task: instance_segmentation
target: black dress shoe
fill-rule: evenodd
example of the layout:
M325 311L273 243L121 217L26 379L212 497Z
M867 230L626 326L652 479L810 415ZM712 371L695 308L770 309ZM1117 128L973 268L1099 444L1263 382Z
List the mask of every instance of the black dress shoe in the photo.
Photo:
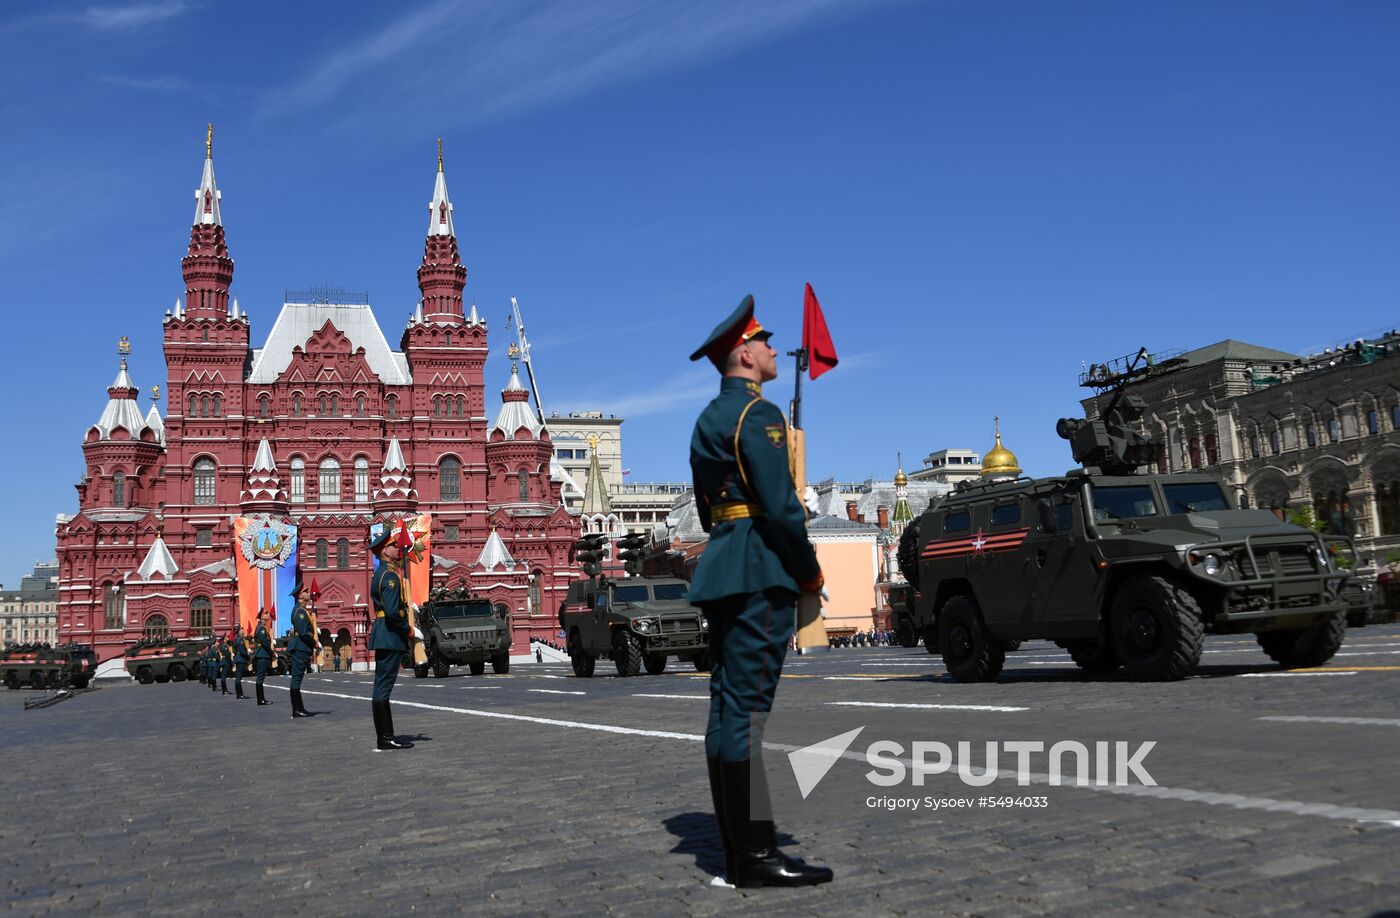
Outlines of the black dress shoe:
M720 762L720 769L723 785L722 800L733 850L733 869L727 877L728 882L738 888L807 886L830 882L834 875L830 868L809 865L799 859L791 858L777 849L775 824L770 820L751 819L751 804L756 795L762 794L762 810L768 810L767 786L752 787L750 762Z

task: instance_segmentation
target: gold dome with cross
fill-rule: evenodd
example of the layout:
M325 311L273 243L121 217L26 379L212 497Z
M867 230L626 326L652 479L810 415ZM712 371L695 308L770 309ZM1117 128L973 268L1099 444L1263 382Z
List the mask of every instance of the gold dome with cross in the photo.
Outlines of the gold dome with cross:
M999 415L994 418L995 442L993 448L984 455L980 475L984 477L997 476L1018 476L1022 470L1019 466L1015 455L1003 446L1000 438L999 425Z

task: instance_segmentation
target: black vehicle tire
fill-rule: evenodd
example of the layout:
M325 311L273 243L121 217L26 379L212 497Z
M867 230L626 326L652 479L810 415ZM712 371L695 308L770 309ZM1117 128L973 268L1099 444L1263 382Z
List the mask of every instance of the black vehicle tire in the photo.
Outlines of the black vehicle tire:
M639 642L635 636L625 630L619 629L614 633L613 644L613 657L619 676L630 677L639 675L642 669L642 653Z
M1084 640L1069 642L1063 645L1075 664L1081 669L1090 673L1108 673L1117 670L1120 664L1116 651L1111 642L1105 642Z
M939 638L944 663L949 672L958 682L990 682L996 680L1004 664L1005 654L1003 642L990 634L982 622L978 608L970 597L958 595L946 600L939 614Z
M1140 681L1170 681L1182 679L1197 665L1201 656L1204 630L1200 609L1196 599L1185 589L1160 575L1136 575L1124 581L1114 595L1111 616L1113 646L1127 674Z
M1346 613L1346 619L1347 627L1353 628L1364 627L1367 623L1369 615L1367 610L1354 610Z
M1343 643L1346 627L1346 613L1338 612L1325 622L1304 628L1259 633L1255 636L1258 644L1271 659L1287 668L1306 668L1319 666L1331 659Z
M1005 652L1013 652L1018 650L1021 646L1021 642L1016 640L1007 640L1003 642Z
M508 674L510 667L509 651L503 651L492 658L491 662L492 668L494 674Z
M8 689L13 690L18 690L21 684L18 674L15 670L10 670L6 672L5 683Z
M899 568L905 579L916 591L919 586L919 572L918 568L919 554L919 533L921 517L915 519L908 524L901 536L896 553L896 558Z
M664 654L654 653L648 653L643 656L643 664L648 675L659 675L665 672L667 665L667 658Z
M170 675L168 674L158 675L155 677L155 681L162 684L169 683L171 679Z
M692 662L697 672L708 672L710 669L710 661L708 651L705 651L693 657Z
M41 670L34 670L30 676L30 686L34 689L44 689L46 680Z
M485 661L479 661L469 663L469 670L472 676L480 676L484 674L486 665Z
M898 645L907 648L912 648L918 645L918 636L914 628L913 623L908 617L901 616L895 626L895 640Z
M568 651L575 676L581 678L589 678L593 676L597 659L582 652L580 639L577 632L573 632L568 639Z
M924 628L921 636L927 653L934 655L940 653L940 645L936 624L929 624Z
M435 678L446 678L450 676L451 665L445 660L436 646L434 646L429 655Z
M188 676L188 672L183 664L173 664L169 671L169 675L172 682L182 682L187 680Z
M141 666L138 670L135 676L137 682L143 685L150 685L155 681L154 676L149 666Z

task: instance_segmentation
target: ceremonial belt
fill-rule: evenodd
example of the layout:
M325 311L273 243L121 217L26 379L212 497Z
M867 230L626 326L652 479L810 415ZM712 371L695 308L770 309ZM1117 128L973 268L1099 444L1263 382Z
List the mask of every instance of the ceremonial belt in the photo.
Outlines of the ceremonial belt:
M716 523L728 522L740 519L758 517L763 515L762 507L750 502L733 502L713 506L709 509L712 521Z
M381 619L385 617L385 613L382 611L380 611L376 613L375 617L379 619Z

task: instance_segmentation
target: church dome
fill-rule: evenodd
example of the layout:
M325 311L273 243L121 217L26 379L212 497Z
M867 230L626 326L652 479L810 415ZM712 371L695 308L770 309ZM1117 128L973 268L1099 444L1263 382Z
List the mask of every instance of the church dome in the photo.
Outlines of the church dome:
M907 486L909 480L901 466L900 466L894 479L894 484L899 487Z
M1022 470L1019 466L1015 455L1003 446L1000 438L999 427L999 418L994 420L995 428L995 443L993 448L983 456L981 477L1001 476L1018 476Z

